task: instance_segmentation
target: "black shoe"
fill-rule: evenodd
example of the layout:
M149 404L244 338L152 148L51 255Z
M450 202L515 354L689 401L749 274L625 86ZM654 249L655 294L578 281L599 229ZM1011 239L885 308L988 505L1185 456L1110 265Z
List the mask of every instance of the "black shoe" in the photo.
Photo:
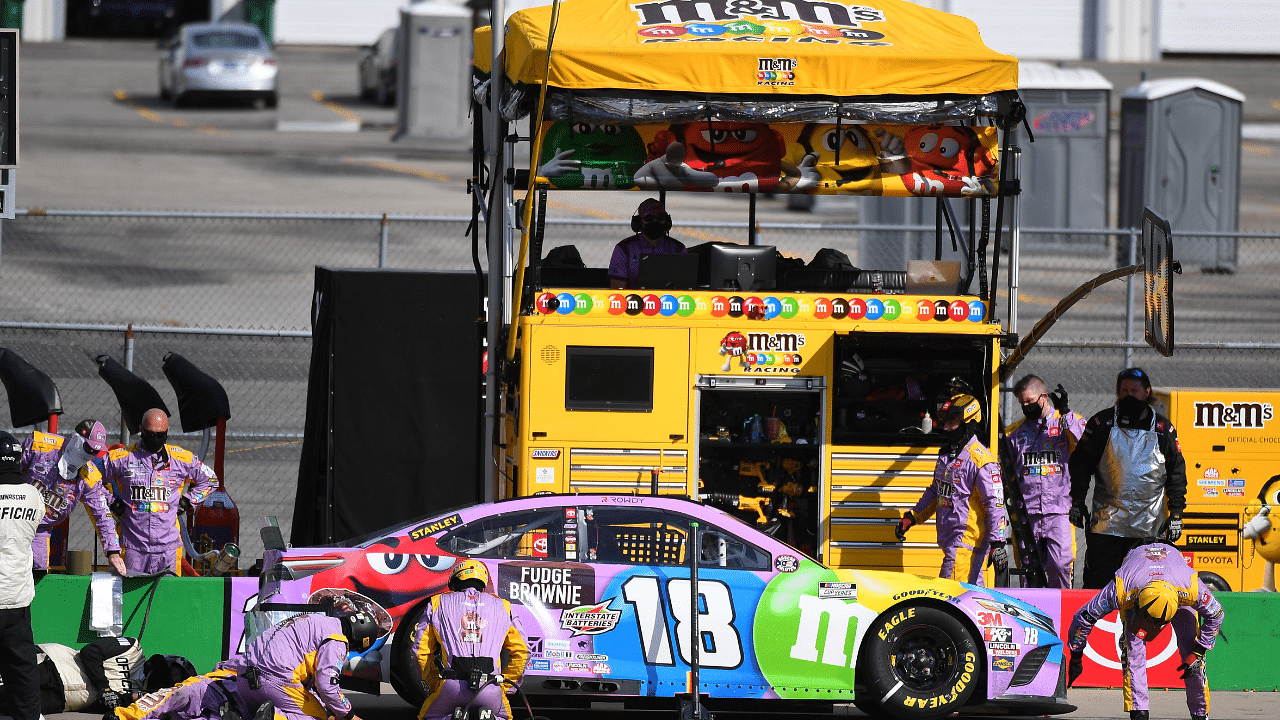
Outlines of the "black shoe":
M116 715L115 708L108 708L104 714L102 720L119 720L118 716Z
M1208 716L1206 715L1193 715L1191 716L1192 720L1208 720Z
M237 710L235 704L229 701L224 703L218 708L218 712L220 720L243 720L241 713Z
M1130 720L1149 720L1149 710L1130 710Z
M275 709L272 703L268 702L259 706L254 715L253 720L273 720L275 713Z

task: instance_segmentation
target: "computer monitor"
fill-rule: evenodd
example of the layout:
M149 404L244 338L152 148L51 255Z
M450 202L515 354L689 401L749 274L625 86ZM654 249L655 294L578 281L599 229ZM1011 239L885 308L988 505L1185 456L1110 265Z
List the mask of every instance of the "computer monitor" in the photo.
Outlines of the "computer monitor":
M639 260L638 287L645 289L694 289L697 285L700 258L697 254L643 254Z
M775 267L776 247L767 245L741 245L721 243L710 246L709 283L711 290L734 289L743 291L762 290L770 290L775 288Z

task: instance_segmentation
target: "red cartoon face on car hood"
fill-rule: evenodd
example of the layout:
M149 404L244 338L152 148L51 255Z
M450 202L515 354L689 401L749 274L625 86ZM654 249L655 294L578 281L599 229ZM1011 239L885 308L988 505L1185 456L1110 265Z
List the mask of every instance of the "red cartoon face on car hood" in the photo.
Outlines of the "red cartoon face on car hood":
M450 572L457 558L440 550L432 537L411 542L407 537L388 537L365 548L313 556L287 558L285 562L292 570L313 569L319 565L327 567L311 576L311 592L327 588L339 588L353 590L376 602L388 611L392 618L399 619L415 601L443 590L447 585Z

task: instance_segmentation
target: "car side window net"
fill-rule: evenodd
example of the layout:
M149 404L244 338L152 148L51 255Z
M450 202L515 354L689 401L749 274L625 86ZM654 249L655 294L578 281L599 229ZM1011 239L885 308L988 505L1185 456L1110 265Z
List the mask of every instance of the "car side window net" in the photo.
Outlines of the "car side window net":
M584 508L587 559L597 562L642 565L684 565L688 564L689 517L652 508ZM702 548L699 566L732 569L767 570L771 568L771 555L727 531L702 521Z
M564 560L565 554L563 508L555 508L514 513L479 519L467 524L445 536L439 544L442 549L460 556L482 558Z

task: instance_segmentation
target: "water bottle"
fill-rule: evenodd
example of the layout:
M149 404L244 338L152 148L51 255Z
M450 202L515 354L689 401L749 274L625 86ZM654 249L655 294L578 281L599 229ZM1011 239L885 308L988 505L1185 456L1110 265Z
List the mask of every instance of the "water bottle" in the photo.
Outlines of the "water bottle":
M233 543L227 543L222 549L211 569L211 575L218 576L222 575L230 570L234 565L240 555L240 551L237 545Z

